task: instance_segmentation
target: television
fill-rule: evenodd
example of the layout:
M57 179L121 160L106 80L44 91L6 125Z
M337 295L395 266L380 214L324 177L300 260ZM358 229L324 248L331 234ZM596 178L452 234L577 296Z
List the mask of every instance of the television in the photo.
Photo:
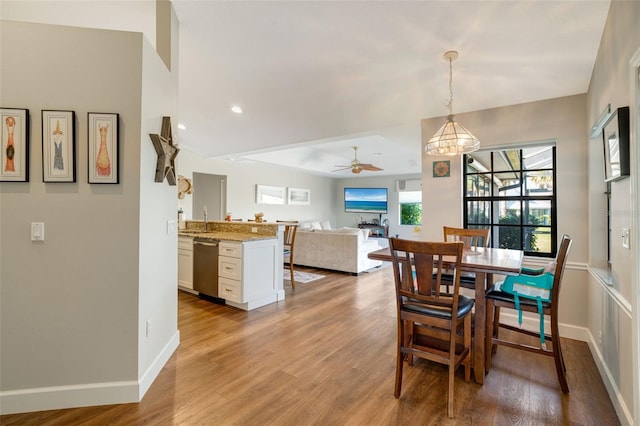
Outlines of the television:
M384 214L388 212L388 192L387 188L344 188L344 194L345 212L358 213Z
M617 180L630 175L630 145L629 106L619 108L608 120L603 129L603 138L604 158L605 182Z

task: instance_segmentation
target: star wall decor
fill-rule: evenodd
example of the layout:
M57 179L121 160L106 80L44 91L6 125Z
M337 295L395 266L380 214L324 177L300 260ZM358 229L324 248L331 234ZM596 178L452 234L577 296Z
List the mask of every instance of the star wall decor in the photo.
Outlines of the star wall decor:
M161 134L149 134L158 156L156 167L155 182L163 182L166 176L167 181L171 186L175 186L177 182L176 177L174 161L179 151L179 149L173 146L173 142L170 118L165 116L162 120Z

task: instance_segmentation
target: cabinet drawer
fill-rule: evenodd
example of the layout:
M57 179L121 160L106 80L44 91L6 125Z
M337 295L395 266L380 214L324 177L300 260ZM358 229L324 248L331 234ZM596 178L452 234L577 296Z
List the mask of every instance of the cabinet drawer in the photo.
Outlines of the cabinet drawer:
M185 250L192 251L193 247L193 241L191 237L179 237L178 240L178 249L181 250Z
M220 277L230 278L238 281L242 280L242 263L241 259L237 258L222 256L218 256L218 273Z
M219 246L219 256L226 256L230 257L241 258L242 252L242 245L238 243L221 242Z
M220 278L218 285L218 297L230 301L242 303L241 294L240 282L238 281L225 278Z

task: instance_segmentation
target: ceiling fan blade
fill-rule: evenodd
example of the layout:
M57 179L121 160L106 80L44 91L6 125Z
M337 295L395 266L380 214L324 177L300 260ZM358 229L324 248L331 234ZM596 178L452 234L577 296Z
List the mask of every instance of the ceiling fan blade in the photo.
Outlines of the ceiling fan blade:
M380 171L384 169L378 167L371 164L360 163L359 166L362 169L370 171Z
M341 167L341 168L334 170L331 171L333 172L337 172L345 170L351 169L351 166L334 166L337 167Z

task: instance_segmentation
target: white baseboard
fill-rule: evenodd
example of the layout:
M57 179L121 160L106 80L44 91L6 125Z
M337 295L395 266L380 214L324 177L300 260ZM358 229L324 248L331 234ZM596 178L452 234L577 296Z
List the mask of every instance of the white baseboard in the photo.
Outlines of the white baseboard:
M138 401L142 399L153 382L176 349L179 345L180 341L180 333L178 329L177 331L154 360L150 366L138 380L139 388Z
M559 324L560 333L561 337L582 341L588 344L592 356L615 409L619 419L623 425L634 425L633 416L626 405L622 396L607 366L595 340L589 330L586 328L565 324ZM500 322L519 327L517 314L513 314L510 312L500 312ZM529 317L523 317L523 322L522 327L529 330L533 330L537 332L539 328L539 320ZM548 333L550 329L550 324L545 321L545 331Z
M623 397L619 390L613 377L592 335L588 332L589 336L588 344L593 358L602 378L610 398L613 404L621 424L630 426L634 424L632 412L630 412L624 401Z
M0 392L0 415L49 410L103 405L133 403L139 402L179 344L179 332L178 330L151 365L139 380L59 386L15 390Z

